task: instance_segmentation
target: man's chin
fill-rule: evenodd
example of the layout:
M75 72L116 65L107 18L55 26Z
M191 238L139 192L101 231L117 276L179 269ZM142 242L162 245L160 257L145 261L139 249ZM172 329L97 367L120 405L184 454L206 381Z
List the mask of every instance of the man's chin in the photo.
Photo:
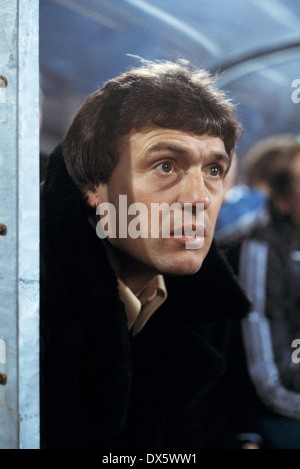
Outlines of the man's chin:
M161 268L161 273L166 275L175 276L185 276L192 275L198 272L201 268L204 259L199 260L201 259L193 260L195 259L190 260L180 261L171 263Z

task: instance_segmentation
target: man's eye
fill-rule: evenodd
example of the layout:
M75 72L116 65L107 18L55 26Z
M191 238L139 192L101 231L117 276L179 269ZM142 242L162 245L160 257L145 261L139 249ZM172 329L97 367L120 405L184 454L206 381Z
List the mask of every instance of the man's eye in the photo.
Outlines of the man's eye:
M171 173L173 170L173 166L170 162L166 161L166 162L161 163L158 165L156 167L157 170L163 173Z
M213 177L217 178L215 177L221 177L222 175L222 171L220 167L218 166L212 166L210 169L210 173Z

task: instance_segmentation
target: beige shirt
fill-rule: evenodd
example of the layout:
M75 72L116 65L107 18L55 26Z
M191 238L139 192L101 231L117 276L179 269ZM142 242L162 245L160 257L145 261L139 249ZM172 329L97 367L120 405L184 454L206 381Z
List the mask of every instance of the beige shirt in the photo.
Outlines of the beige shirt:
M132 329L133 335L135 335L140 332L146 323L152 315L167 298L167 293L163 277L162 275L158 275L136 296L121 279L118 279L118 286L120 299L124 305L127 317L128 330Z

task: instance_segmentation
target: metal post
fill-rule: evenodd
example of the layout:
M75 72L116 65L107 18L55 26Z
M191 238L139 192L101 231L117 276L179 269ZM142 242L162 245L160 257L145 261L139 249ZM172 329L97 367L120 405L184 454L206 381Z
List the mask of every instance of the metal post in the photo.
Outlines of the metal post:
M0 10L0 346L0 448L39 448L39 443L39 237L39 104L38 33L38 0L2 0Z

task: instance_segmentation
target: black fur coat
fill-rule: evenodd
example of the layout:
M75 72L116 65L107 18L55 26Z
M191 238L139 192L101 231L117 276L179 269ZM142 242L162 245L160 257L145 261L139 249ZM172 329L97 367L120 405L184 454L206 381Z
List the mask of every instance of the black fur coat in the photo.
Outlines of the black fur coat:
M42 191L41 210L41 340L42 344L41 365L41 436L43 448L78 448L185 449L232 447L237 431L249 430L240 426L240 413L236 396L242 400L243 384L236 370L239 323L248 310L249 304L224 260L213 245L200 271L193 276L165 278L169 298L154 314L140 333L133 339L127 329L125 311L118 297L117 280L110 266L101 242L88 222L85 202L67 174L59 146L49 159L47 178Z

